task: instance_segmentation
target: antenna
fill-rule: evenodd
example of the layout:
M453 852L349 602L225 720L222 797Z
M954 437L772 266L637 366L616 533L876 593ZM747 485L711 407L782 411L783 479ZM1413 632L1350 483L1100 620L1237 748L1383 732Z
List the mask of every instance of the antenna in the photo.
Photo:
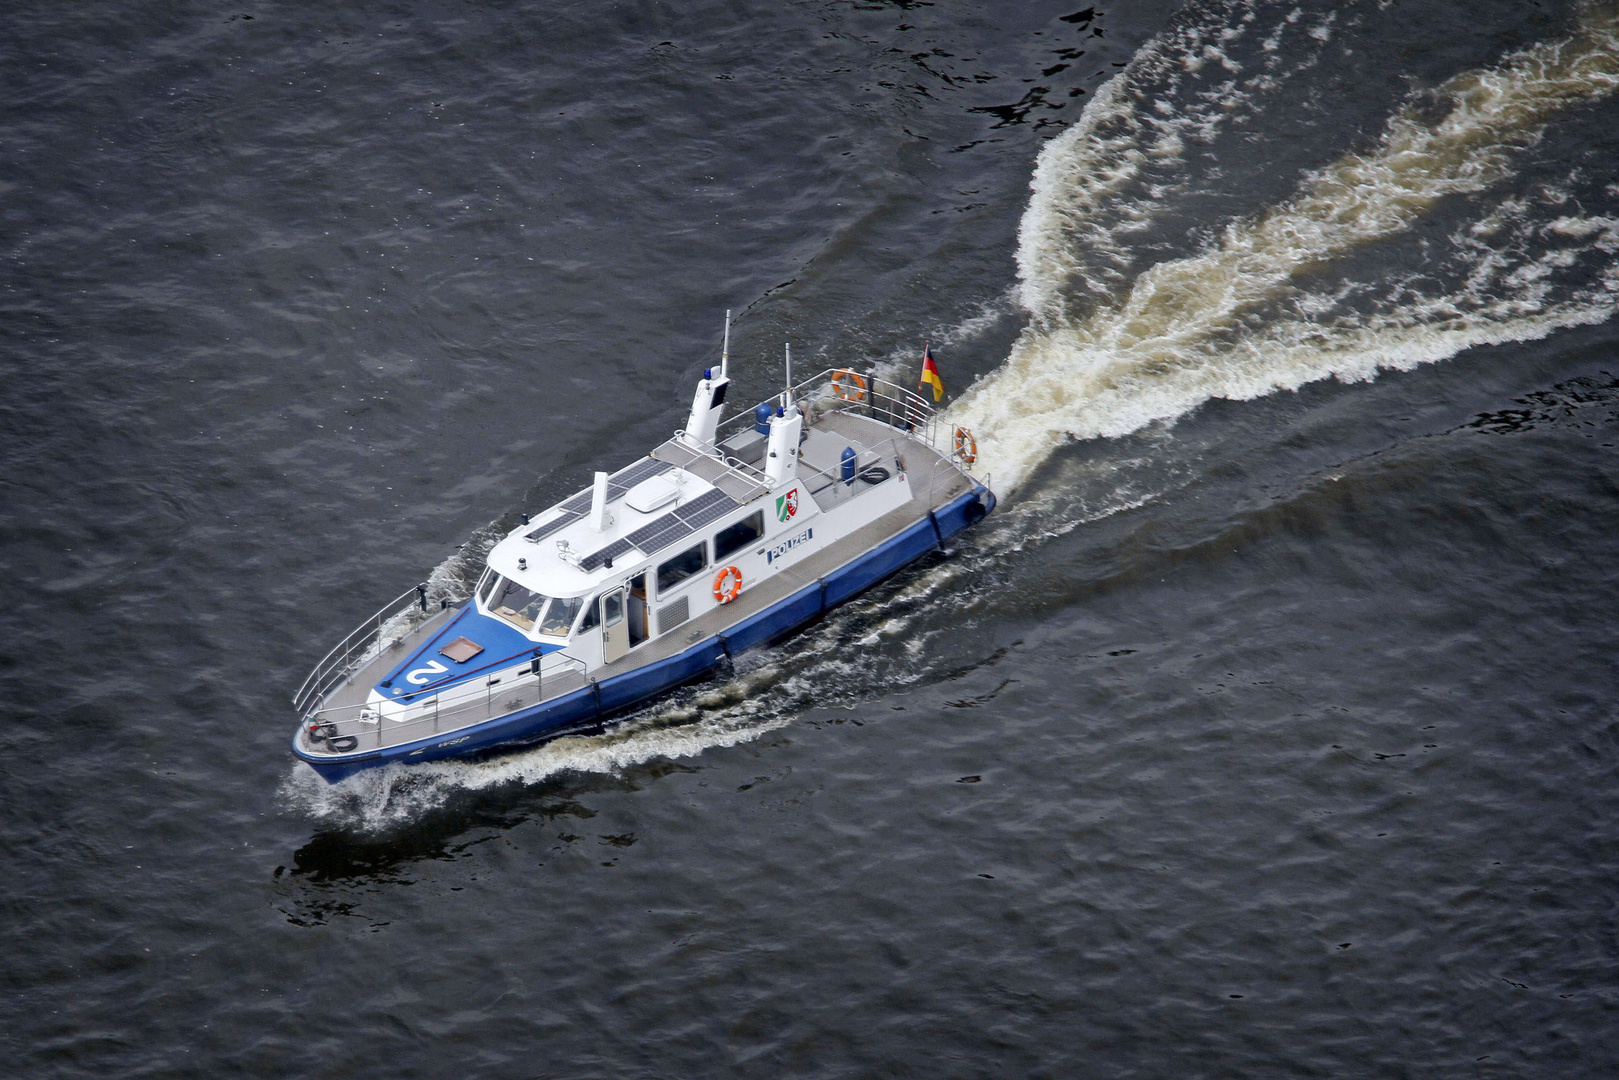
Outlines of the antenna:
M731 310L727 309L725 317L724 336L722 348L721 379L726 378L728 373L728 354L729 334L731 318Z
M789 403L789 399L792 386L792 377L791 350L790 343L785 343L785 359L786 383L784 393L784 404Z

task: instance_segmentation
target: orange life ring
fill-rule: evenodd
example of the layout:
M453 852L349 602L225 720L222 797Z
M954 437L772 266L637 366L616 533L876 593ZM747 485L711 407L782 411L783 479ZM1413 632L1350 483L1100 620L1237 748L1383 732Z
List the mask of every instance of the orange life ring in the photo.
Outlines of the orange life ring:
M857 402L865 400L866 396L867 382L862 376L853 371L845 369L838 369L831 377L831 385L835 395L844 400ZM846 377L849 381L849 385L845 386L843 381Z
M713 580L713 595L720 604L727 604L736 599L742 590L743 578L741 571L733 564L720 569Z
M970 466L976 461L977 452L976 441L971 432L964 427L959 426L954 429L954 453L964 464Z

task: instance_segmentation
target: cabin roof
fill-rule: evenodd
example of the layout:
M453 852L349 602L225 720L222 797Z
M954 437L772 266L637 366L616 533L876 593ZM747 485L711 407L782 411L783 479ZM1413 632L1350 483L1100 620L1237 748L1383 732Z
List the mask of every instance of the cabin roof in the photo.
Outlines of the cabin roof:
M488 563L499 573L537 592L564 597L584 595L612 574L606 563L629 557L635 562L674 546L743 505L710 482L674 464L647 457L610 476L608 483L609 527L601 533L592 528L589 519L593 491L589 488L551 507L532 522L514 530L490 551ZM672 482L676 495L647 511L634 509L625 497L633 490L647 491L646 483L656 477Z

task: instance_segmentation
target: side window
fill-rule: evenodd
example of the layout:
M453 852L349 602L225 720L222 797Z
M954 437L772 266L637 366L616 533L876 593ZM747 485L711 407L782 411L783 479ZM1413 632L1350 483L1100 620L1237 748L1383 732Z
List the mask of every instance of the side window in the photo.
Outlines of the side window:
M659 595L703 569L707 564L705 542L699 544L660 564L657 573L657 587Z
M736 552L745 548L764 536L764 516L761 510L718 532L714 540L716 562L723 560Z
M578 627L578 633L593 629L600 623L599 615L600 607L597 598L593 597L587 603L584 615Z

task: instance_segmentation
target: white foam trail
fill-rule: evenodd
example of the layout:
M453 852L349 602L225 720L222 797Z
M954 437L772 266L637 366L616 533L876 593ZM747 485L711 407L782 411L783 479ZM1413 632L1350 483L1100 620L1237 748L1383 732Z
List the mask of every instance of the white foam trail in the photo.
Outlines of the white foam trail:
M1233 225L1198 255L1155 265L1133 281L1119 299L1082 316L1070 315L1065 290L1078 260L1065 252L1099 238L1116 241L1088 219L1129 184L1153 147L1119 76L1099 93L1078 125L1042 152L1020 238L1021 299L1034 318L1005 364L952 405L945 420L974 429L981 452L977 471L992 475L1002 493L1014 489L1066 439L1121 435L1184 414L1212 397L1249 399L1331 376L1352 380L1445 358L1473 345L1535 339L1562 327L1606 320L1615 311L1619 280L1611 263L1594 271L1594 282L1561 294L1550 286L1558 271L1612 240L1604 219L1568 216L1532 229L1517 249L1485 242L1495 207L1467 235L1453 238L1461 282L1452 292L1403 291L1369 313L1345 306L1369 290L1313 295L1296 283L1301 272L1320 269L1361 246L1404 233L1444 198L1480 194L1510 175L1517 150L1538 140L1559 110L1608 96L1619 86L1619 36L1612 7L1590 8L1573 36L1515 52L1490 69L1460 74L1438 89L1450 111L1435 123L1410 108L1392 117L1375 149L1346 155L1311 177L1295 197L1252 220ZM1194 35L1177 43L1187 60L1203 57ZM1546 249L1530 260L1533 242Z
M1141 48L1122 71L1097 90L1076 124L1045 146L1030 184L1034 194L1024 216L1017 259L1020 302L1039 325L1061 322L1075 297L1106 296L1129 284L1131 238L1150 227L1163 207L1197 183L1184 158L1188 144L1207 144L1223 129L1249 120L1265 101L1317 66L1338 13L1309 18L1298 8L1284 15L1261 44L1262 56L1245 67L1230 58L1231 47L1256 29L1261 14L1276 19L1277 6L1256 0L1208 6Z
M530 785L566 773L614 773L652 760L681 758L750 741L792 721L794 710L765 708L754 684L771 681L771 673L743 673L722 685L685 702L663 705L598 734L569 737L480 761L450 760L368 770L335 784L326 784L310 767L299 764L280 788L283 802L296 811L342 827L375 830L414 820L460 792L477 791L509 784Z

